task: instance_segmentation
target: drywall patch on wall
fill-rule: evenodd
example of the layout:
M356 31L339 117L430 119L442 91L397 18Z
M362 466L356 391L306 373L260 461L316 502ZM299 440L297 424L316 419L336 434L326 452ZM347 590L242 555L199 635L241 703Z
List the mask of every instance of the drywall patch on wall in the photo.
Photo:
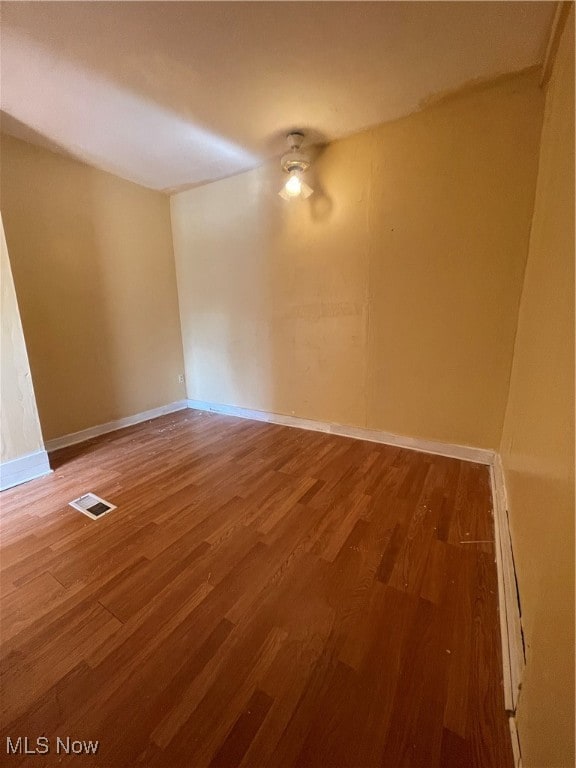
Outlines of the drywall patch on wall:
M0 217L1 299L1 344L0 389L0 462L4 465L15 460L24 459L30 455L37 455L44 447L27 353L4 232L3 221ZM6 478L19 476L20 470L25 476L26 472L24 465L17 471L15 465L6 466L4 470Z

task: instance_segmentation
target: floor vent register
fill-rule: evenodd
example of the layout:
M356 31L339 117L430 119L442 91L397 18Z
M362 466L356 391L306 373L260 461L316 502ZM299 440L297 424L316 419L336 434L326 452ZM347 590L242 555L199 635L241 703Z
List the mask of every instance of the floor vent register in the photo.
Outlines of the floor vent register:
M98 519L117 507L92 493L88 493L70 502L69 505L86 515L92 519Z

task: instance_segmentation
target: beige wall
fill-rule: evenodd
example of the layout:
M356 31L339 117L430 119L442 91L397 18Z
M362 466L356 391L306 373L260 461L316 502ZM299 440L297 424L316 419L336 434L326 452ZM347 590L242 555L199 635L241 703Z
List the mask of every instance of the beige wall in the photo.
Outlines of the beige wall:
M535 73L526 73L452 97L417 114L329 145L317 160L311 183L318 192L308 201L284 202L276 194L283 180L277 164L172 196L171 207L188 389L191 398L386 430L400 434L483 447L498 448L505 408L521 287L527 252L536 176L543 101Z
M167 197L69 159L3 135L1 177L2 211L44 436L49 439L176 401L185 396L184 386L177 381L183 367L169 210Z
M525 768L568 768L574 765L574 252L574 16L573 10L562 38L547 95L535 208L524 287L522 296L509 398L501 447L508 490L512 536L520 590L528 661L519 703L518 723Z
M1 308L0 417L0 462L10 461L44 449L42 436L26 348L5 238L2 219L0 217L0 247L1 269L0 275Z

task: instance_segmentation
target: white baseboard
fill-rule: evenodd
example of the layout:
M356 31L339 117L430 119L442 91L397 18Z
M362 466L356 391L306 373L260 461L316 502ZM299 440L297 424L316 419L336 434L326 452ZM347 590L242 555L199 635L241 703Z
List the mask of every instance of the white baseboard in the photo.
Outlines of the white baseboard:
M519 737L516 724L516 721L514 717L509 717L509 723L513 755L514 763L514 768L522 768L522 761L521 754Z
M522 629L508 516L508 509L505 479L500 455L496 454L490 470L492 488L495 535L496 562L498 577L499 606L504 678L505 708L509 711L516 712L525 661Z
M0 464L0 491L2 491L15 486L46 475L52 472L49 463L48 455L46 450L40 450Z
M490 450L397 435L379 430L337 424L306 419L298 417L197 400L188 400L188 407L197 410L207 411L249 419L327 433L395 446L412 450L450 457L482 464L491 465L494 459L494 452Z
M99 425L53 439L46 442L46 447L48 451L52 451L88 440L95 437L174 412L188 408L188 404L186 400L182 400L163 406Z

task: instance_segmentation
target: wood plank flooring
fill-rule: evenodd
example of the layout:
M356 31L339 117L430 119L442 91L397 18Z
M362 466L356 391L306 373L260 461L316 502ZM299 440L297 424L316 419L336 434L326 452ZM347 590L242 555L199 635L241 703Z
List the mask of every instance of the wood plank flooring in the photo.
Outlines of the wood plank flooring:
M503 697L491 505L487 467L347 438L185 410L53 453L54 474L1 494L1 766L88 765L97 768L301 767L314 768L511 768L513 763ZM66 504L89 490L117 505L117 509L94 522ZM29 736L31 749L42 734L51 738L49 755L6 755L6 737ZM97 754L68 756L56 753L56 737L100 741Z

